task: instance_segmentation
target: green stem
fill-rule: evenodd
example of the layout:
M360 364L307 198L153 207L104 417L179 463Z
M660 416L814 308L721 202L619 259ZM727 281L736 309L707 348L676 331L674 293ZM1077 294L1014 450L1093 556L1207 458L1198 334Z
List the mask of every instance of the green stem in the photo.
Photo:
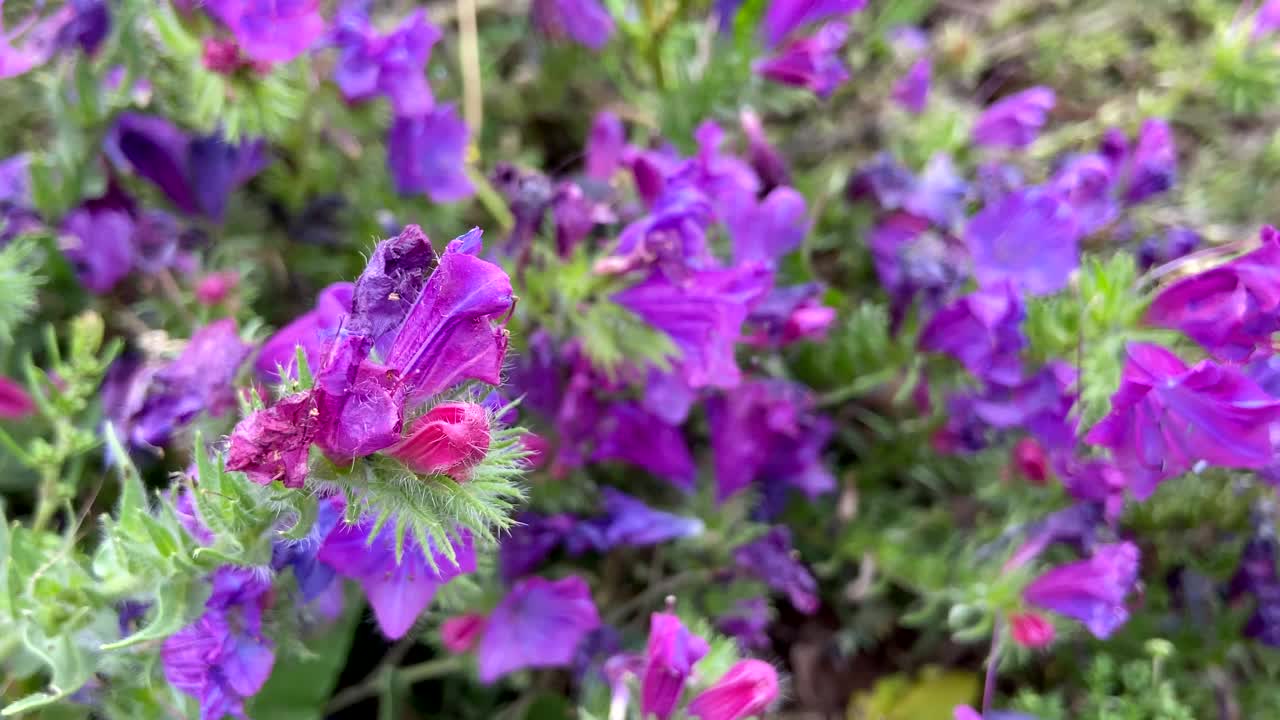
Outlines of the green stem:
M381 695L386 688L387 679L389 676L397 688L404 689L423 681L452 674L460 671L465 667L466 655L452 655L398 669L384 667L359 684L345 689L334 696L327 705L326 714L332 714L363 701Z

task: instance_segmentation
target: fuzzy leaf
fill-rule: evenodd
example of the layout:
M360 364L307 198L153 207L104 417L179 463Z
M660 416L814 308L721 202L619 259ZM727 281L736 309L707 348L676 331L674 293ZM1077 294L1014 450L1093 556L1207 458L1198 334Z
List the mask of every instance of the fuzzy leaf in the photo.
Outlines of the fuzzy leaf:
M26 625L22 634L23 645L27 650L41 659L51 670L48 691L29 695L7 706L0 712L0 716L16 716L51 704L71 695L88 681L93 672L93 666L83 650L75 644L73 633L64 633L53 639L33 636L34 629Z
M151 640L159 640L173 634L199 616L209 595L209 588L203 580L191 578L177 578L160 585L155 597L155 611L150 623L132 635L118 641L101 645L101 649L105 651L116 650L128 647Z

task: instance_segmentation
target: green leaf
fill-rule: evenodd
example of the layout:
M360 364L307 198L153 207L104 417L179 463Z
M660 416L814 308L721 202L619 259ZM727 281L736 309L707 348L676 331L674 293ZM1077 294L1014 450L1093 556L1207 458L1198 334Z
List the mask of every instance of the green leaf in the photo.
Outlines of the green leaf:
M23 645L27 650L41 659L52 670L47 691L29 695L7 706L0 713L3 717L13 716L46 706L70 696L88 681L93 671L93 667L83 650L76 645L72 633L65 633L52 639L32 635L36 632L31 626L24 626Z
M284 537L291 540L300 540L305 538L314 526L318 516L319 502L314 495L298 493L290 493L297 498L293 503L297 517L292 527L280 534Z
M121 484L120 495L117 507L117 513L121 526L131 529L141 529L140 516L146 514L147 508L146 494L139 472L120 442L113 425L108 421L103 432L109 456L117 466Z
M201 614L210 592L208 585L201 579L189 578L175 578L160 585L155 596L155 611L150 623L136 633L118 641L101 645L103 651L117 650L151 640L162 639L171 635L189 623Z
M344 616L307 645L314 652L308 659L286 656L278 658L267 684L251 701L249 717L275 720L320 720L324 714L324 709L332 693L339 675L345 664L354 631L363 613L363 604L349 596Z

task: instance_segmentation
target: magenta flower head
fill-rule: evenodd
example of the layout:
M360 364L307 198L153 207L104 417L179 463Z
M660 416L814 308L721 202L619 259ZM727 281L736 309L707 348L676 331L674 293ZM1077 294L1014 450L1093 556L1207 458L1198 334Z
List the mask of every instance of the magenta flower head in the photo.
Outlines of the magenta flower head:
M862 10L866 4L866 0L773 0L768 7L761 28L767 47L775 47L794 31L802 26L822 20L851 14Z
M412 13L389 35L379 35L370 26L365 11L344 12L335 31L335 41L340 51L334 74L334 81L349 102L365 101L379 94L385 94L390 99L395 116L417 116L429 112L434 104L434 99L424 71L433 47L440 39L441 33L427 18L425 11L419 10Z
M1052 294L1066 287L1071 273L1079 266L1079 227L1071 208L1053 195L1036 189L1013 192L985 207L970 219L964 231L964 237L971 253L975 274L980 285L986 287L1009 280L1017 291L1033 295ZM1033 240L1035 252L1028 252L1028 243Z
M1271 335L1280 329L1280 278L1274 270L1280 266L1280 233L1268 225L1262 229L1262 247L1224 264L1178 281L1161 291L1149 306L1145 320L1150 325L1179 330L1199 343L1215 356L1237 362L1248 359L1256 353L1269 355Z
M781 347L801 340L822 340L837 318L836 309L823 305L820 298L824 289L816 283L774 288L750 314L747 321L748 330L742 341L755 347Z
M895 85L892 92L892 99L905 109L914 114L921 114L925 108L930 87L932 72L932 61L927 56L917 60L900 80Z
M592 599L589 585L580 577L570 576L554 581L535 576L518 581L489 616L486 628L477 648L478 677L486 685L514 671L531 668L568 667L572 665L579 645L600 623L599 613Z
M545 35L554 38L567 37L577 43L593 50L600 50L606 45L614 30L614 22L607 9L597 0L533 0L532 9L534 22Z
M768 79L782 84L809 89L820 98L826 98L839 86L849 79L849 71L840 53L844 46L848 35L847 26L841 22L831 22L819 28L813 35L794 40L774 56L759 61L754 65L755 72Z
M716 683L693 699L688 707L688 715L701 720L741 720L755 716L763 716L768 708L778 697L778 679L776 670L769 663L754 659L744 659L732 666Z
M1016 384L1022 376L1021 350L1028 344L1020 328L1025 315L1021 299L1009 283L983 290L976 291L959 299L936 313L921 332L919 343L921 349L948 354L963 364L975 378L1006 385Z
M416 473L448 475L458 482L469 480L471 468L485 458L490 442L490 424L488 414L484 406L467 402L450 402L438 405L416 420L403 441L387 450L386 454L396 458Z
M251 59L266 62L288 62L312 47L324 34L327 25L320 12L319 0L205 0L202 7L233 33L245 54Z
M476 645L483 633L487 624L487 616L479 613L468 613L446 619L441 625L441 641L446 649L454 653L462 653L471 651Z
M1280 419L1280 403L1237 368L1205 360L1190 369L1166 348L1154 344L1130 343L1119 389L1112 397L1112 411L1086 434L1085 441L1111 449L1119 467L1130 476L1132 492L1139 500L1149 497L1160 481L1190 470L1199 461L1222 467L1260 469L1272 462L1271 424Z
M735 565L740 572L764 582L773 589L786 594L794 607L802 613L809 614L816 612L819 603L817 582L809 571L799 560L798 553L793 549L790 531L785 526L774 526L762 536L735 549L734 554Z
M1139 550L1133 543L1123 542L1114 544L1098 546L1088 559L1053 568L1036 578L1023 592L1024 599L1032 605L1078 620L1096 637L1104 640L1128 620L1129 612L1125 604L1126 597L1135 586L1139 567Z
M35 406L32 399L21 384L5 376L0 376L0 419L9 420L20 420L31 416L35 411Z
M309 367L314 371L319 366L323 349L335 335L341 320L351 311L354 283L340 282L328 286L318 294L315 308L301 315L279 330L264 342L255 361L255 368L260 376L267 380L278 381L296 375L296 349L299 345L304 349ZM283 368L284 376L278 373Z
M371 519L367 519L356 525L341 523L327 536L317 556L319 561L331 567L340 575L354 579L360 584L384 635L391 639L403 637L430 603L436 591L457 576L476 571L476 561L473 540L469 533L461 531L450 540L457 560L450 560L446 553L435 547L423 548L412 536L405 538L402 557L397 563L395 548L395 519L389 520L370 542ZM425 553L431 553L434 565L429 564Z
M1049 87L1037 86L1006 97L989 106L978 118L973 129L973 138L975 143L981 146L1022 148L1031 144L1037 137L1056 101L1056 93Z
M470 131L453 105L443 104L421 115L396 117L390 129L387 142L388 164L397 191L403 195L426 194L435 202L453 202L470 197L474 192L474 187L465 171L466 152L470 138Z
M642 676L641 714L645 717L653 716L660 720L668 720L676 710L685 684L692 672L693 666L707 654L709 647L705 640L689 632L677 616L668 612L652 613Z

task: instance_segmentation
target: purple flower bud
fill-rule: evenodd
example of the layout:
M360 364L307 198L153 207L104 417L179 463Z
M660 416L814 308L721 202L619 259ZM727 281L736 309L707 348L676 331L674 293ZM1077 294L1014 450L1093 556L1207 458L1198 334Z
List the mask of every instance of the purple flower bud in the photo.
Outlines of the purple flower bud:
M690 633L676 615L669 613L652 613L642 679L641 714L646 717L654 716L659 720L669 720L677 708L682 691L694 665L708 653L709 647L705 640Z
M777 54L757 62L754 67L756 72L766 78L782 84L809 89L820 98L826 98L849 78L849 72L840 53L846 41L848 33L847 26L841 22L831 22L818 29L813 35L793 41Z
M620 119L614 113L603 111L596 115L586 145L585 172L588 176L601 181L609 181L620 166L626 145L626 131Z
M470 131L452 104L438 105L428 113L411 117L397 116L390 129L387 142L388 164L397 191L402 195L427 194L435 203L453 202L472 196L474 188L465 171L466 152L470 138Z
M215 306L225 301L237 285L239 281L239 274L234 271L224 271L206 274L199 279L194 288L194 294L197 301L207 307Z
M1055 103L1056 95L1049 87L1037 86L1006 97L989 106L978 118L973 129L973 138L976 144L985 146L1021 148L1030 145L1037 137Z
M770 646L770 639L768 633L770 618L768 603L764 597L755 597L738 601L730 612L717 618L716 629L725 635L736 638L740 647L745 651L767 650Z
M459 482L468 481L472 467L480 462L488 451L490 440L489 417L484 407L473 403L452 402L438 405L416 420L403 441L386 451L416 473L449 475Z
M743 720L750 717L765 715L768 708L778 697L778 682L777 673L773 666L763 661L754 659L745 659L739 661L724 674L716 683L693 699L688 708L689 715L700 720Z
M1153 118L1145 120L1140 129L1137 143L1132 155L1128 159L1126 176L1127 186L1124 195L1125 202L1130 205L1139 203L1172 187L1176 179L1177 157L1172 130L1164 120Z
M764 190L770 190L776 187L790 184L790 172L784 158L768 140L759 116L751 109L743 109L740 114L740 124L748 140L749 158L752 168L761 180Z
M441 625L440 633L442 643L446 649L453 653L458 654L471 651L477 644L484 632L487 624L487 617L479 613L468 613L446 619Z
M579 644L600 625L600 618L587 583L581 577L570 576L554 581L538 577L530 577L517 582L489 616L487 626L477 649L478 677L487 685L512 672L528 668L571 667Z
M902 78L895 85L892 92L892 98L905 109L914 114L920 115L925 108L930 87L932 71L932 62L927 56L916 61Z
M1098 638L1105 639L1128 620L1129 613L1124 600L1135 584L1139 567L1139 550L1134 544L1125 542L1099 546L1088 559L1053 568L1042 574L1025 589L1023 595L1027 602L1040 607L1080 621Z
M75 269L80 282L93 293L102 294L109 292L134 269L135 253L133 244L135 204L113 183L102 197L86 200L63 219L62 228L66 234L60 239L62 250Z

